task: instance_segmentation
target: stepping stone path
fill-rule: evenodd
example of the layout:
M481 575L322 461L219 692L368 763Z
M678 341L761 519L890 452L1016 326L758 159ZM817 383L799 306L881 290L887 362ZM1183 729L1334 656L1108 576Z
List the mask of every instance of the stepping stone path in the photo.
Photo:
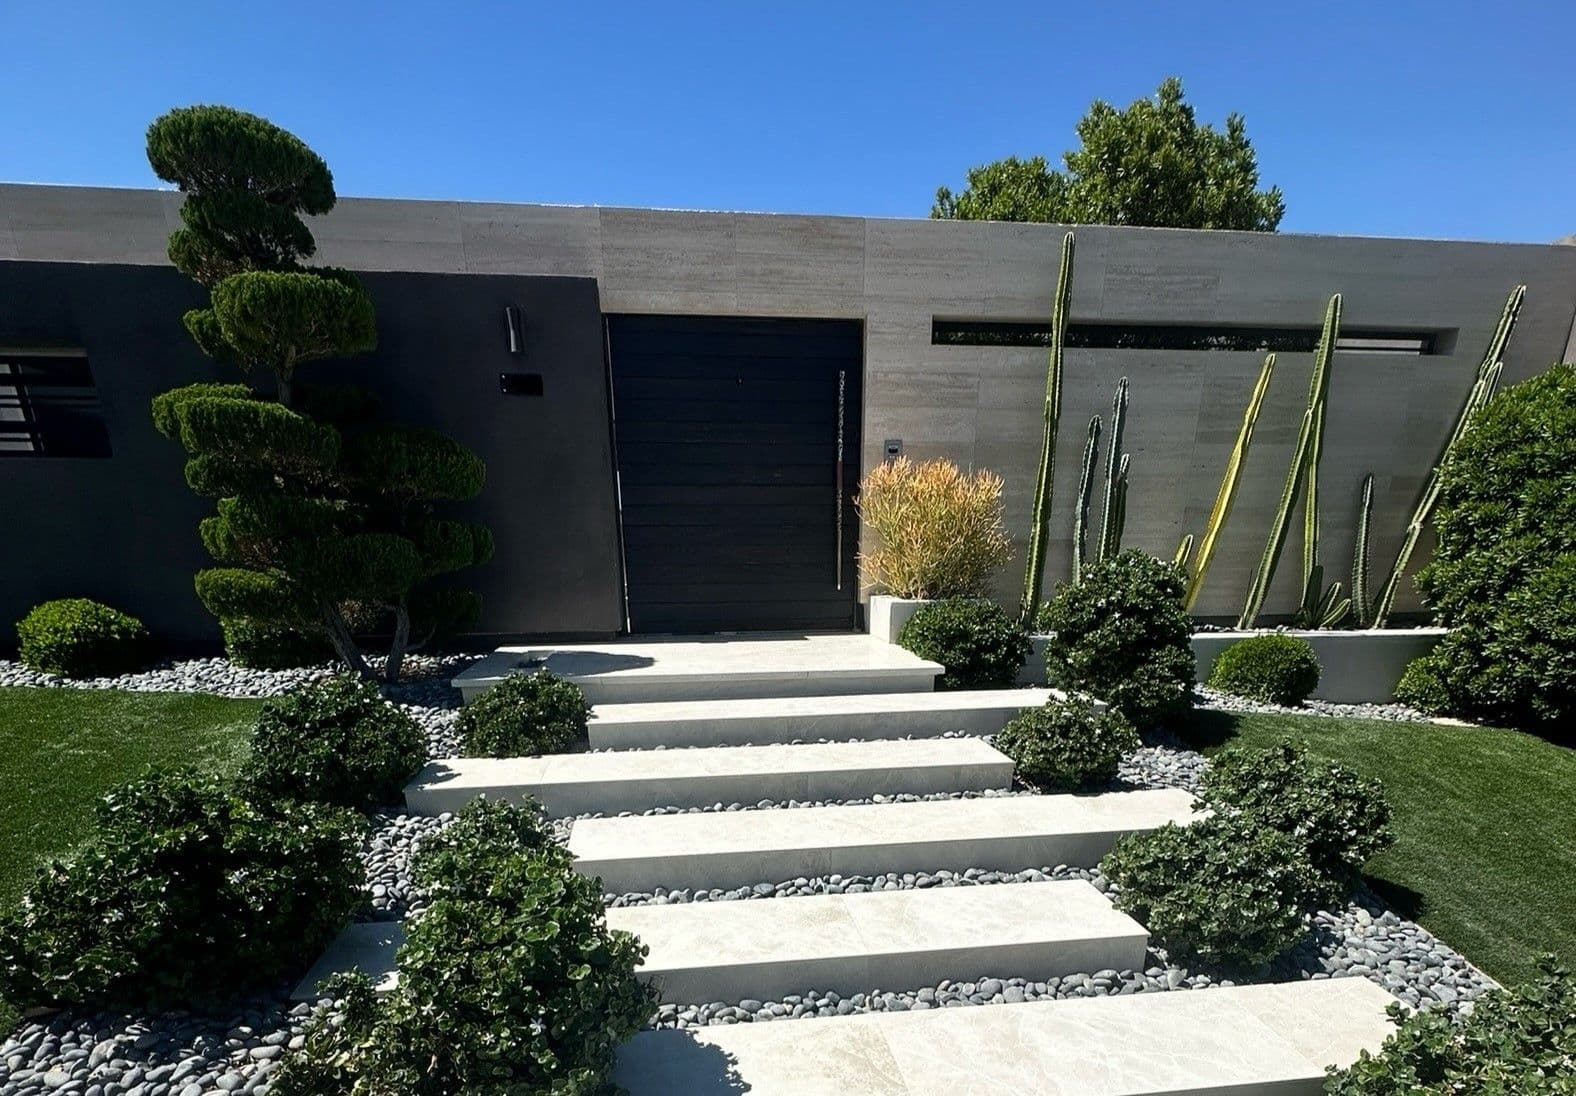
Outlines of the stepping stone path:
M406 791L413 812L456 811L472 798L535 796L557 817L784 800L833 801L1008 789L1012 763L978 738L939 736L995 733L1019 710L1045 702L1047 689L938 694L931 689L939 667L868 636L637 642L499 651L455 680L468 701L510 673L543 665L581 684L593 704L592 753L541 758L457 759L430 765ZM1227 988L994 1004L641 1032L623 1049L615 1080L637 1096L726 1093L954 1093L985 1090L1108 1096L1171 1093L1319 1093L1326 1065L1345 1065L1388 1035L1388 992L1364 978L1343 978ZM634 932L651 948L644 968L666 1001L756 1004L819 986L821 992L860 996L874 984L900 990L965 979L1035 979L1139 969L1146 963L1147 932L1087 882L1062 881L616 907L608 910L609 926ZM1086 796L1020 795L573 820L568 842L580 868L613 892L732 888L803 876L984 870L1012 872L1047 864L1091 867L1121 835L1192 818L1191 796L1181 790L1143 790ZM360 967L392 984L398 926L352 925L297 991L303 997L330 970Z

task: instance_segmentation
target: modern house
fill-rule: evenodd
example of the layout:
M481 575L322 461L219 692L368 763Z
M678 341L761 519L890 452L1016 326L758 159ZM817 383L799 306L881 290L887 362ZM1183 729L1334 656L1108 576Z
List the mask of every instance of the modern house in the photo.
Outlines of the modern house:
M1063 230L1055 226L346 198L313 225L321 262L361 271L379 312L379 349L353 361L312 367L378 386L390 418L443 428L485 457L489 483L469 514L495 528L499 554L469 579L486 598L481 631L494 636L855 628L860 621L856 487L862 472L892 453L946 458L1002 474L1019 557L999 584L1004 602L1015 599L1039 445L1047 318ZM1264 543L1306 397L1310 360L1327 297L1344 294L1344 333L1334 360L1322 477L1324 554L1333 578L1348 568L1361 478L1375 474L1373 560L1382 577L1513 285L1529 288L1506 362L1506 384L1576 354L1576 247L1216 232L1079 227L1048 580L1067 574L1075 476L1090 416L1107 413L1118 378L1130 377L1128 543L1169 557L1184 532L1201 532L1265 350L1280 354L1235 509L1198 608L1203 617L1235 616ZM179 319L202 295L165 257L181 197L169 191L0 185L0 508L7 536L0 609L6 627L43 598L90 595L136 613L163 636L200 642L218 631L192 592L191 574L208 563L194 529L210 504L185 488L181 452L152 429L149 399L178 384L230 375L195 349ZM1271 614L1292 609L1297 568L1285 568L1267 606Z

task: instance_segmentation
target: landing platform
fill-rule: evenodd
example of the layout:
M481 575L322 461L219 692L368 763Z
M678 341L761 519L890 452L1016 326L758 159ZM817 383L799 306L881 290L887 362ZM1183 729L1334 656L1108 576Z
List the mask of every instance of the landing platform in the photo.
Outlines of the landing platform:
M750 635L616 639L600 643L503 647L469 667L452 681L467 704L510 674L545 669L579 684L591 704L711 700L737 698L837 695L931 691L943 667L864 634L814 635L767 633Z

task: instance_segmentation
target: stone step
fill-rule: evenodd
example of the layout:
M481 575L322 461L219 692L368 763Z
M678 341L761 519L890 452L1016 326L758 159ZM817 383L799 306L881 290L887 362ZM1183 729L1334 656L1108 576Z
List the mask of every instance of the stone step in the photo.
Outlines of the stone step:
M1313 1096L1323 1092L1326 1065L1347 1066L1364 1050L1376 1051L1392 1027L1384 1013L1393 998L1363 977L1270 985L864 1015L639 1033L621 1049L613 1079L636 1096L719 1096L747 1091L753 1096L838 1096L854 1092L883 1096L955 1096L962 1093L1031 1093L1044 1096Z
M727 901L608 909L608 926L634 934L650 949L640 973L654 982L664 1002L693 1003L779 997L812 989L848 995L873 989L915 989L947 979L1024 977L1037 980L1105 969L1142 969L1148 934L1136 921L1117 911L1093 886L1080 880L996 886L939 888L791 898L771 901Z
M602 877L605 890L614 893L670 888L726 888L802 877L968 869L1007 871L1054 865L1092 866L1125 834L1193 819L1192 794L1181 790L1159 789L1091 795L1010 796L908 803L580 820L574 824L569 843L581 872Z
M889 795L1006 789L1012 781L1013 762L978 738L949 738L838 743L564 754L524 758L457 758L430 763L405 790L406 803L412 812L428 814L456 811L478 796L508 800L533 795L553 817L598 812L609 814L668 806L693 807L736 802L752 805L762 800L826 800Z
M501 648L467 668L451 682L467 704L512 673L545 669L578 684L592 704L931 691L942 666L867 635L762 635L692 638L624 639L600 643Z
M399 983L395 954L405 939L404 924L396 922L376 922L350 924L333 940L323 954L304 976L291 993L292 1000L314 1000L320 982L335 973L357 971L365 972L374 979L376 992L383 993L391 990Z
M759 698L596 705L589 727L590 745L595 748L627 749L781 743L799 739L893 739L905 737L933 737L956 731L993 735L1023 709L1041 706L1056 693L1045 688Z

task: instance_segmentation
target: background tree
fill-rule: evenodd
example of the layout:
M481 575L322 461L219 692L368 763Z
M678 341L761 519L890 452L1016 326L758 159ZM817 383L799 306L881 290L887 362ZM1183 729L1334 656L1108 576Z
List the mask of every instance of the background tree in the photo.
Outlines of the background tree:
M1043 156L1022 160L1012 157L968 170L966 188L959 194L939 187L930 216L941 219L969 219L1275 231L1284 213L1284 199L1278 187L1260 191L1257 161L1240 114L1228 114L1223 133L1207 123L1200 125L1177 77L1168 77L1153 98L1139 99L1123 110L1097 99L1076 128L1082 146L1063 155L1064 172L1051 167Z
M396 681L413 633L429 636L473 623L480 605L473 592L425 588L425 579L487 560L492 552L491 534L484 526L434 518L434 503L469 498L480 492L485 471L478 456L438 432L375 423L377 398L358 385L302 383L295 376L303 364L369 351L377 341L372 302L353 274L339 269L305 267L316 246L302 215L324 214L336 203L331 174L323 160L295 136L254 115L217 105L172 110L149 126L146 151L156 173L185 192L181 224L168 243L171 262L209 290L209 305L186 313L185 326L205 353L272 382L272 398L246 384L199 383L164 393L153 401L154 424L190 454L185 476L193 490L218 499L217 512L201 524L202 542L223 566L196 575L197 595L222 622L231 656L264 660L303 633L323 636L347 665L364 676L371 674L354 635L391 634L383 677Z

